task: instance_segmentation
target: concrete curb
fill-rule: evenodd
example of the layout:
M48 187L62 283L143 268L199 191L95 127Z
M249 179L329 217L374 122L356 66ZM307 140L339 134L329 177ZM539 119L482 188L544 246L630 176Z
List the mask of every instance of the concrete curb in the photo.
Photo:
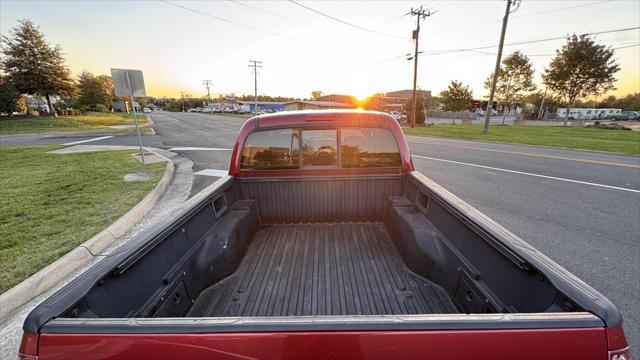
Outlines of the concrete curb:
M103 256L101 252L123 235L152 209L165 192L173 179L175 170L175 165L171 160L150 148L145 148L145 150L152 152L168 161L163 175L152 191L147 194L143 199L125 214L105 229L71 251L4 293L0 297L0 319L3 319L15 310L19 308L37 296L49 290L56 284L74 271L91 261L94 257Z

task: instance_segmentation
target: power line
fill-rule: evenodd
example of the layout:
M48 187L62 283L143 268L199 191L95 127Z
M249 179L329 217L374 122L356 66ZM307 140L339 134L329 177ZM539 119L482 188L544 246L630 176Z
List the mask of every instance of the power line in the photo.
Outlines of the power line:
M550 53L546 54L522 54L529 57L534 57L538 56L542 57L549 56L554 56L557 54L553 53ZM640 46L640 43L635 43L637 44L633 44L624 46L613 47L610 49L614 50L617 50L636 46ZM469 51L471 52L484 55L493 55L493 56L497 55L497 53L493 53L481 51L477 51L473 50L474 51Z
M445 50L433 50L430 52L420 51L417 53L421 56L439 55L460 52L472 52L483 53L477 50L491 49L499 45L488 45L474 48L464 48ZM509 46L526 44L543 42L559 40L563 40L567 38L567 34L563 36L543 39L521 41L519 42L506 43L505 46ZM595 35L628 31L640 29L640 27L630 27L632 28L627 28L611 30L597 32L578 34L577 36L583 36ZM383 59L369 65L376 65L404 58L408 60L413 60L412 54L409 53L384 59ZM496 53L484 53L485 54L496 55ZM537 56L536 54L531 56Z
M249 29L263 33L267 33L276 36L290 39L300 41L305 41L302 39L278 33L264 29L259 28L254 26L242 23L232 20L224 18L202 11L195 9L179 4L175 3L165 0L160 0L167 4L195 13L209 17L228 23L232 24Z
M408 38L404 37L385 33L377 31L372 29L366 28L361 26L335 17L314 9L307 6L299 3L293 0L288 1L298 6L320 15L326 17L330 19L348 26L372 33L383 36L400 39L406 40Z
M570 6L560 8L556 8L529 13L524 13L517 15L512 16L515 18L525 17L554 12L567 10L601 4L607 2L614 1L612 0L603 0L589 3ZM477 28L485 25L498 23L502 21L500 18L496 20L489 21L481 22L459 29L463 30L468 30ZM457 33L458 31L452 30Z
M481 50L493 48L499 45L487 45L485 46L475 47L444 50L435 50L428 52L419 52L420 55L428 55L426 56L446 54L458 52L463 52L477 50ZM519 45L543 42L559 40L563 40L567 38L567 35L557 37L523 41L507 43L503 45L508 46ZM629 27L631 28L626 28L610 30L595 32L579 34L576 36L586 36L602 34L620 32L635 30L640 29L640 27Z
M611 0L604 0L602 1L598 1L589 3L570 6L545 10L539 11L537 12L525 13L518 15L514 15L514 17L526 17L531 16L548 13L578 8L601 4L603 3L613 1Z
M265 10L248 4L235 0L228 0L238 5L248 8L256 10L274 17L294 22L298 24L310 27L312 27L312 26L303 22L299 21L295 19L284 16Z

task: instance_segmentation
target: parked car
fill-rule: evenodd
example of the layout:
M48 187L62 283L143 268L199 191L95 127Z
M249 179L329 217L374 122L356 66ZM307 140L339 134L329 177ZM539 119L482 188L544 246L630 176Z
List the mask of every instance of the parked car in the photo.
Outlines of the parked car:
M146 113L151 113L152 111L150 108L146 107L144 109L143 107L143 112Z
M640 120L640 112L636 111L624 111L620 113L607 116L607 119L620 121L633 120Z
M392 111L388 113L398 122L402 121L406 121L406 115L405 115L400 112L396 111Z
M478 115L483 116L485 116L486 112L487 111L479 108L476 111ZM494 116L498 115L497 111L493 109L491 109L491 116Z
M408 144L397 121L388 114L366 111L290 111L253 117L243 124L232 152L229 175L219 179L154 226L86 271L36 307L26 318L20 353L21 359L130 359L135 358L192 359L218 358L387 359L630 359L619 310L604 296L503 227L414 169Z

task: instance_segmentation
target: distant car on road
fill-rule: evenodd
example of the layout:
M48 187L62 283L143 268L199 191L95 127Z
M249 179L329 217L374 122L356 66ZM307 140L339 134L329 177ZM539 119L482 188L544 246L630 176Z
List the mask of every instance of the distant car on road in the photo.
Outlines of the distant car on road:
M143 107L143 112L146 113L150 113L153 111L149 108L145 107L144 109Z

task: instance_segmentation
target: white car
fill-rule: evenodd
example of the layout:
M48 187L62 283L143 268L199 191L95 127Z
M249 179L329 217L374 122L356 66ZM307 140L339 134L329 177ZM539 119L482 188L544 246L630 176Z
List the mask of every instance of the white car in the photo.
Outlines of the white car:
M145 107L144 109L143 107L143 112L146 113L150 113L153 111L149 108Z

